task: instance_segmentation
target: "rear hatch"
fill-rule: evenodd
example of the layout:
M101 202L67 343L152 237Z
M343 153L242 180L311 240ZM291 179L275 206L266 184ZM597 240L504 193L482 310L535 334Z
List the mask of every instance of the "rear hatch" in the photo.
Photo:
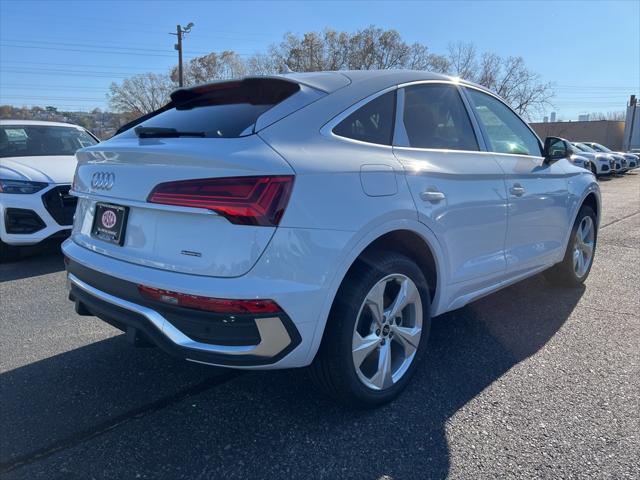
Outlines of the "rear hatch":
M265 79L259 82L230 82L177 91L169 105L106 142L79 151L73 192L79 199L72 237L75 242L99 253L129 262L167 270L208 276L231 277L243 275L253 266L268 244L284 212L293 184L293 169L254 132L256 122L263 114L296 95L298 106L305 103L299 97L305 93L297 83L279 79ZM307 103L317 98L317 92L312 92Z

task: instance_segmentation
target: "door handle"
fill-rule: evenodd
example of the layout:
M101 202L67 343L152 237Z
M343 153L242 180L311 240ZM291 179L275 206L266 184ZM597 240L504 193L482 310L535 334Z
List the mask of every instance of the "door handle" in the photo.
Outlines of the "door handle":
M434 189L430 189L421 193L421 200L426 201L433 203L437 203L445 199L446 197L444 193Z
M525 189L520 184L516 183L509 190L512 195L517 197L521 197L525 193Z

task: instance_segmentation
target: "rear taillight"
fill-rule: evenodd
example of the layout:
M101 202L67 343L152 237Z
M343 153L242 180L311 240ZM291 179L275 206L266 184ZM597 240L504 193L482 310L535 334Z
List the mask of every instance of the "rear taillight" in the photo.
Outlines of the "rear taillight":
M225 217L234 224L268 226L277 226L282 218L290 196L293 184L294 176L247 176L241 177L215 178L179 181L163 183L156 186L148 197L148 202L163 204L210 209Z
M231 314L258 314L279 313L283 311L278 304L272 300L264 300L260 299L250 300L241 300L223 299L200 296L181 293L159 289L142 285L138 285L138 289L141 295L149 299L165 303L176 306L218 313Z

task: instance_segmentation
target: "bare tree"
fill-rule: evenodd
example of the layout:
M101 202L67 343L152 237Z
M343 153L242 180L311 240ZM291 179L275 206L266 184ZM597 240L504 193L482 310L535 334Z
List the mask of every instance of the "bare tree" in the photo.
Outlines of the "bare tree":
M512 57L502 58L492 54L483 56L482 68L476 81L499 95L508 102L516 112L530 118L532 114L541 112L550 105L550 99L554 96L551 83L544 83L540 80L540 76L527 68L522 57Z
M594 121L601 120L624 121L626 117L626 112L622 111L610 111L605 113L603 112L594 112L589 115L589 119Z
M142 115L153 111L166 104L169 100L169 95L176 86L168 75L149 73L145 73L128 78L123 80L121 84L111 83L107 97L111 109L117 112L127 112L133 115Z
M549 105L553 92L550 83L542 82L539 75L527 68L522 57L502 57L492 53L484 53L480 55L473 44L461 42L450 44L445 55L430 52L427 46L421 43L407 44L397 31L370 26L352 33L327 29L322 32L308 32L302 35L287 33L279 44L271 45L266 52L254 55L245 60L233 51L213 52L207 55L191 59L185 67L185 85L191 85L219 79L233 78L247 74L267 75L280 72L285 64L295 72L354 69L397 69L404 68L429 71L457 76L480 84L499 94L519 113L528 117L543 110ZM109 100L111 107L117 111L146 113L159 107L167 101L169 93L177 85L177 69L173 68L169 75L143 74L110 86Z
M187 63L184 69L184 85L186 86L199 84L214 80L234 78L245 75L247 69L245 64L239 56L234 51L224 51L219 53L213 52L206 55L193 58ZM178 83L178 69L174 66L170 75L173 82Z
M482 85L496 93L508 102L516 112L529 118L535 113L540 113L550 106L550 100L553 95L552 85L541 81L540 76L527 68L522 57L501 57L493 53L483 53L478 60L476 49L472 44L458 43L449 46L448 58L449 64L449 73Z
M248 74L257 75L269 75L274 74L278 72L278 66L276 62L272 56L267 54L257 54L250 57L246 62L246 69Z
M476 47L470 43L459 42L449 44L447 57L449 64L449 72L454 75L464 79L472 79L476 77L478 71Z
M270 47L270 54L274 65L286 65L294 71L301 72L328 70L357 69L427 68L434 63L442 65L440 58L429 55L427 48L422 44L407 45L396 30L386 30L372 26L352 33L335 31L328 29L321 33L309 32L301 36L288 33L280 44Z

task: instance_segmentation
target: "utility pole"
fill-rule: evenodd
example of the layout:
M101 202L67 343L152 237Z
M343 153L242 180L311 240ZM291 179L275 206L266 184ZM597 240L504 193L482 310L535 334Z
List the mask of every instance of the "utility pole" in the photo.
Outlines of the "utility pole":
M194 25L191 21L186 27L182 27L179 23L176 28L176 33L170 33L177 36L177 43L173 46L178 52L178 79L179 87L183 87L183 54L182 41L185 34L189 33Z

